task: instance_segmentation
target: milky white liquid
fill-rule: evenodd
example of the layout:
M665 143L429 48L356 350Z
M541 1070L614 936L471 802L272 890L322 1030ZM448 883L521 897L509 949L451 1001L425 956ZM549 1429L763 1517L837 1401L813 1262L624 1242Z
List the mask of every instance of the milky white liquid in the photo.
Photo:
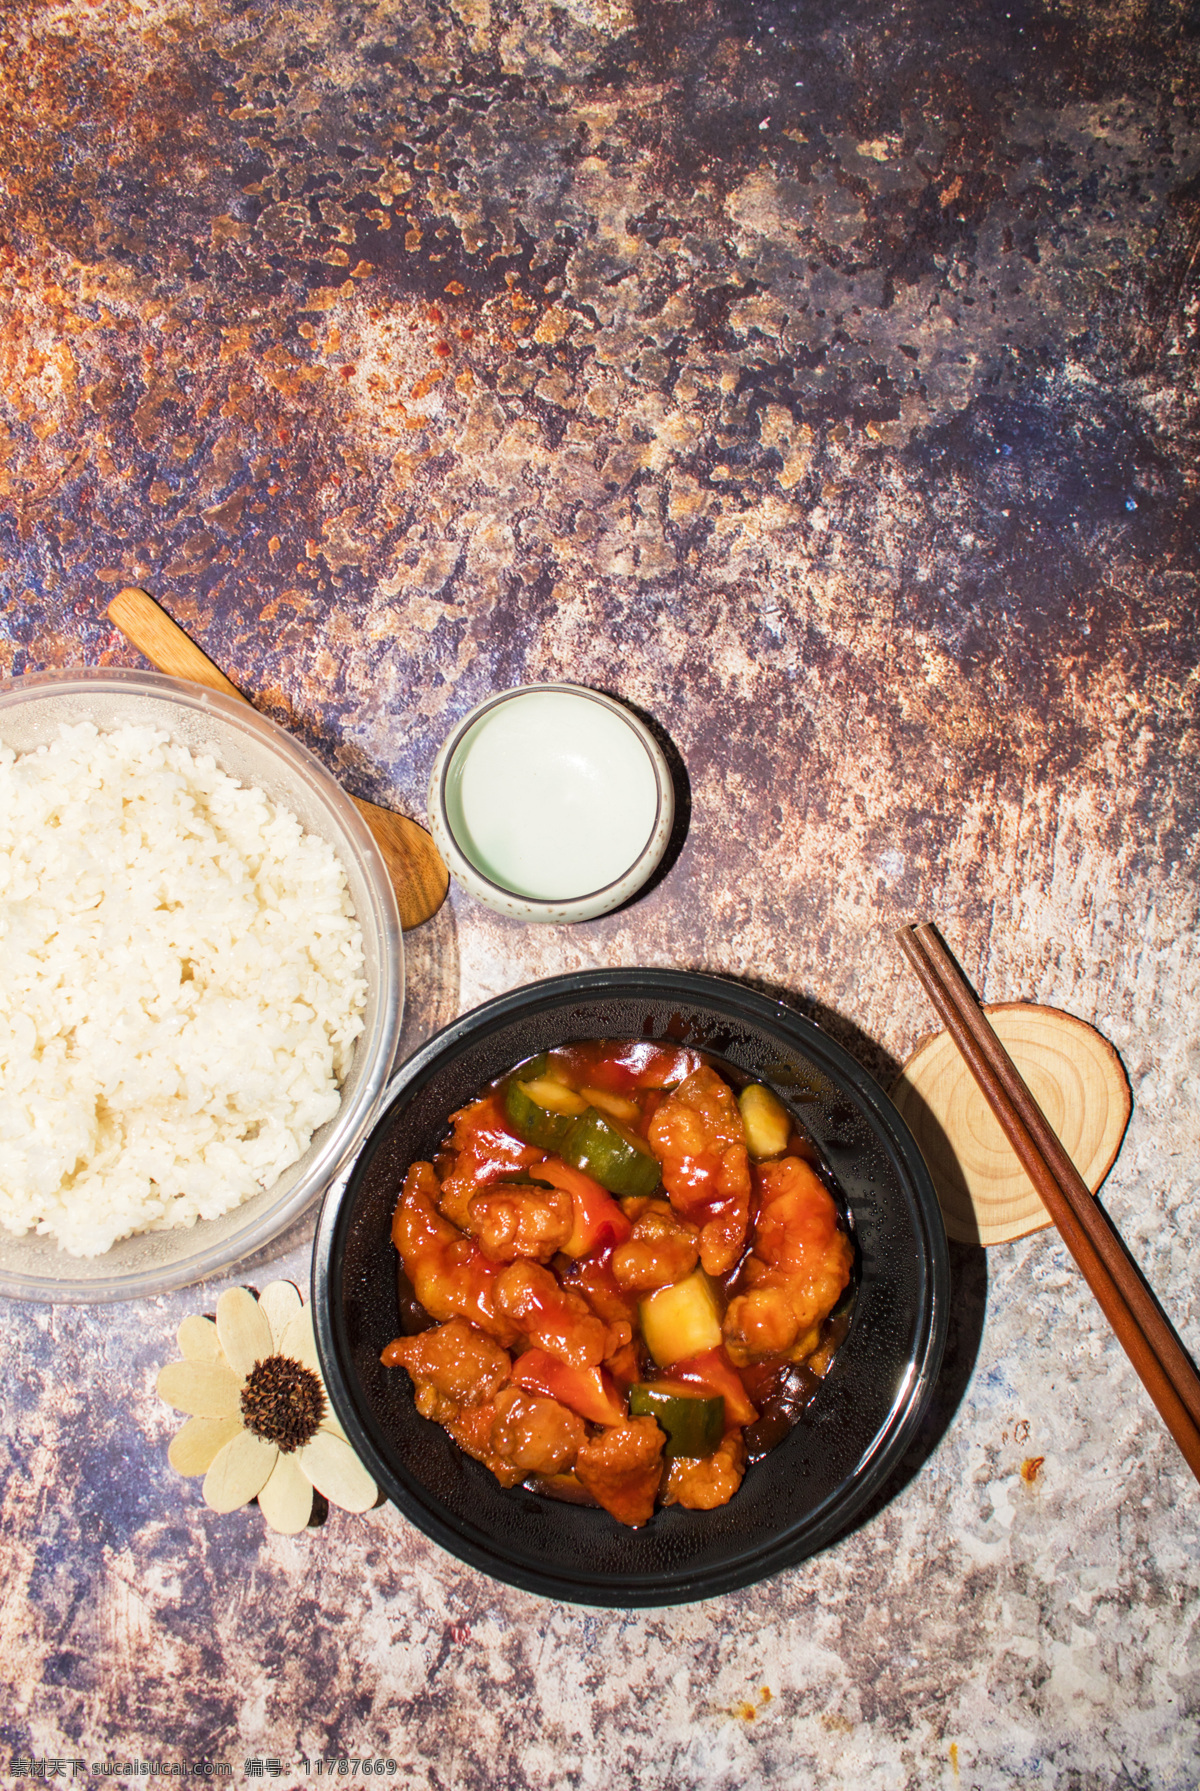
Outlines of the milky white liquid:
M601 703L571 693L533 691L499 705L475 723L454 753L446 783L446 805L451 831L464 854L485 877L513 893L538 900L569 900L591 894L620 879L647 846L658 814L658 788L650 758L634 729Z

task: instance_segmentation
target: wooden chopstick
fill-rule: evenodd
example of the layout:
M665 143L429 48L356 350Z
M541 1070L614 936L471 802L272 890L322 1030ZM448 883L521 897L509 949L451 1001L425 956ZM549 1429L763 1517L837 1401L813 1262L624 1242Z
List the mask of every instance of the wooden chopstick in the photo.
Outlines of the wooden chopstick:
M897 938L1012 1146L1194 1474L1200 1481L1200 1374L1126 1250L1112 1221L1091 1195L988 1020L955 960L929 922L901 929Z
M922 923L914 929L919 945L936 965L943 986L967 1026L977 1025L983 1048L1016 1113L1043 1158L1053 1182L1052 1193L1060 1193L1102 1257L1162 1365L1172 1379L1194 1422L1200 1427L1200 1374L1129 1254L1120 1235L1104 1209L1098 1205L978 1003L959 966L931 923Z

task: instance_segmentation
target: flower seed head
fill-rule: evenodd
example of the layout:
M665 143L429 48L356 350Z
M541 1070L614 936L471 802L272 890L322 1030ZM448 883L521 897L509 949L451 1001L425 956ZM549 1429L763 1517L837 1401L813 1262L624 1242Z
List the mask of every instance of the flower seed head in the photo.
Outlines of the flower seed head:
M274 1355L256 1362L243 1387L240 1398L241 1413L247 1429L265 1440L276 1444L282 1453L289 1454L311 1441L326 1413L326 1398L318 1376L305 1365L289 1357Z

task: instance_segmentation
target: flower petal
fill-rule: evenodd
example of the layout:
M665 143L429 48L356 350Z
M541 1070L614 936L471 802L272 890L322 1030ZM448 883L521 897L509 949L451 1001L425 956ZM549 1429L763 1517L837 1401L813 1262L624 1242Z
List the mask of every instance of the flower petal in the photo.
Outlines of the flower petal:
M220 1449L242 1429L241 1417L223 1418L191 1417L172 1440L168 1450L168 1462L179 1474L191 1477L207 1472Z
M207 1472L203 1488L204 1501L215 1511L225 1513L241 1507L259 1494L273 1471L279 1453L276 1445L267 1442L250 1432L242 1430L219 1450Z
M274 1351L270 1324L252 1294L245 1287L226 1289L218 1299L216 1311L216 1327L221 1348L231 1368L243 1379L250 1374L256 1362L270 1356Z
M184 1318L177 1331L177 1341L184 1357L193 1362L215 1362L221 1359L220 1345L215 1324L211 1319L198 1314L191 1314Z
M258 1494L260 1508L266 1521L272 1529L283 1534L296 1534L307 1526L312 1513L313 1497L312 1485L296 1464L294 1458L281 1453L269 1478Z
M295 1452L296 1461L315 1487L332 1503L347 1511L358 1512L364 1511L374 1504L377 1497L377 1486L348 1445L328 1430L319 1430L312 1441Z
M268 1284L259 1295L259 1308L268 1318L276 1352L278 1352L282 1336L288 1322L300 1310L302 1303L300 1294L293 1283L281 1280Z
M288 1323L280 1340L279 1353L297 1360L309 1368L321 1378L320 1364L316 1348L310 1307L303 1307Z
M349 1439L331 1407L327 1407L326 1415L321 1421L318 1428L329 1432L338 1437L349 1446Z
M157 1378L157 1390L159 1397L179 1411L206 1418L222 1418L239 1416L241 1381L226 1364L183 1361L164 1365Z

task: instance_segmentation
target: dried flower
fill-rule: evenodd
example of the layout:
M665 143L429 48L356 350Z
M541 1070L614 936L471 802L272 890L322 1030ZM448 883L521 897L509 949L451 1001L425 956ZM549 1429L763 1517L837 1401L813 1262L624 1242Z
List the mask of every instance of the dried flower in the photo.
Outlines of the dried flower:
M158 1396L177 1410L191 1415L171 1443L167 1459L185 1476L204 1474L203 1497L218 1512L232 1511L256 1498L268 1524L279 1533L295 1534L311 1520L314 1487L336 1506L359 1513L376 1501L377 1487L358 1459L331 1411L316 1351L311 1315L293 1284L281 1281L266 1286L258 1300L245 1288L228 1289L217 1301L216 1321L194 1314L182 1320L177 1339L185 1360L164 1366L157 1381Z

